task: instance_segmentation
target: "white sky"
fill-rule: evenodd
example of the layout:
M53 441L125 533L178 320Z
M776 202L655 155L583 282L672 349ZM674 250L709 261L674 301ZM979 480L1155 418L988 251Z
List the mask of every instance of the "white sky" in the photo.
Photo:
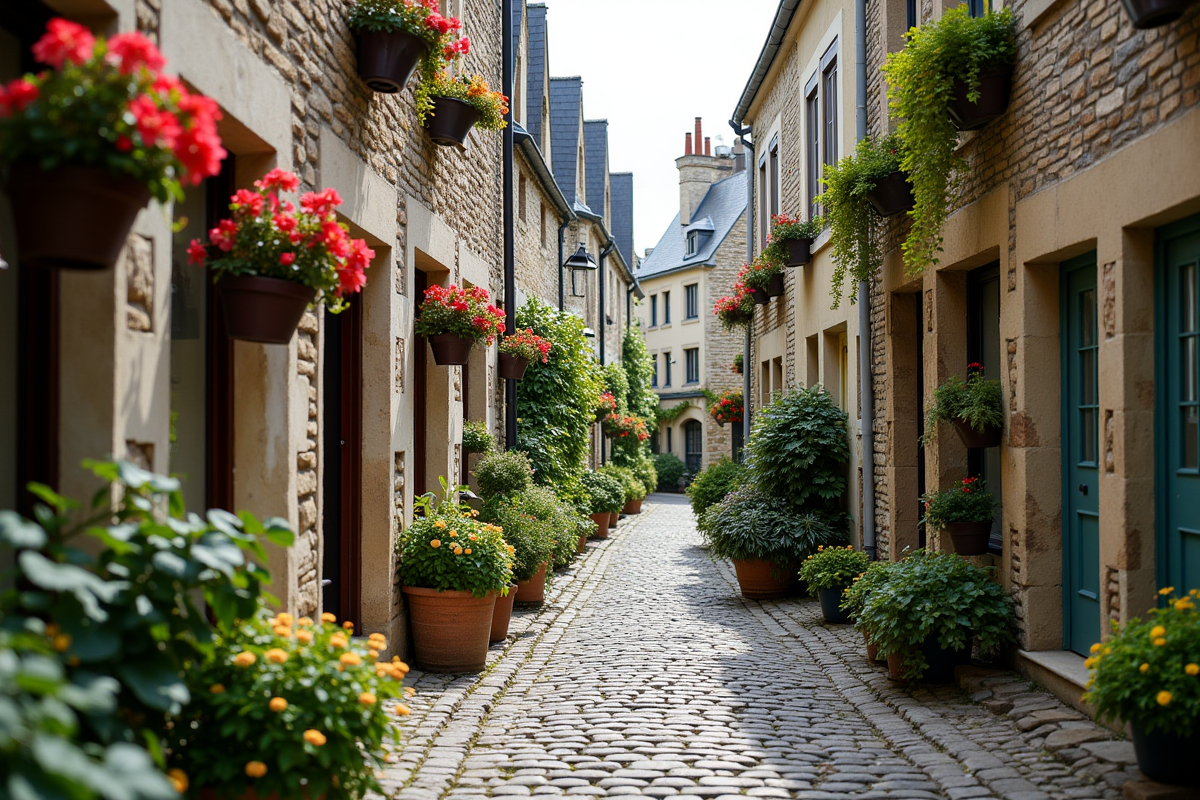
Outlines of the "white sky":
M679 210L678 174L673 161L684 152L684 134L693 130L695 116L703 117L704 135L732 146L734 137L728 122L768 34L778 0L546 0L550 75L583 77L584 117L609 120L610 171L634 173L634 235L637 254L654 245Z

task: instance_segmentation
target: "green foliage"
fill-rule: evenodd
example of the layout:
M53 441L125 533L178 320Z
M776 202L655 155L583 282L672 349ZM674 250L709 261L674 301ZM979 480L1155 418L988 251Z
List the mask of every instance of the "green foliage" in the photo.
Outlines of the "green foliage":
M549 491L541 487L534 487L516 493L491 499L484 506L481 518L502 528L504 540L513 548L513 581L520 582L530 579L538 570L542 564L550 560L554 549L554 530L556 521L552 516L535 514L534 511L544 511L545 500L539 495Z
M962 480L960 484L946 490L929 492L921 498L925 509L924 522L934 529L941 530L951 523L988 522L993 519L996 504L992 494L987 492L983 480L970 477Z
M1000 586L991 579L991 570L978 567L955 554L918 550L886 570L880 584L871 588L855 626L867 631L882 655L904 653L907 678L918 679L928 667L919 649L927 637L933 636L944 649L957 650L969 648L975 637L985 655L996 651L1002 644L1015 641L1016 627L1012 601Z
M826 210L825 220L830 228L830 242L834 268L830 283L834 309L840 305L848 275L851 286L850 301L856 302L858 283L871 280L880 262L879 239L879 220L866 197L880 180L900 168L899 143L893 136L878 142L868 137L859 141L854 154L843 157L836 165L825 165L822 178L824 192L814 200Z
M414 503L419 513L411 526L401 533L397 541L398 575L403 585L440 590L469 591L476 597L482 597L491 592L501 592L510 585L512 576L512 554L499 527L474 519L476 512L453 498L463 487L449 486L442 477L443 499L435 508L432 494L425 494Z
M905 269L911 274L938 263L937 255L942 249L941 229L947 215L951 195L957 192L966 173L966 162L956 154L959 133L947 112L956 78L967 82L969 100L978 101L981 69L1010 65L1015 57L1014 19L1010 8L973 18L966 4L947 10L940 19L908 31L906 47L889 55L883 68L889 84L888 93L891 109L901 120L896 133L904 145L902 167L910 176L916 204L909 215L913 222L903 246Z
M926 413L925 431L920 443L928 444L935 439L938 422L961 420L975 430L981 432L988 426L1002 427L1004 422L1001 388L999 380L985 380L981 368L972 368L965 381L957 375L950 376L945 383L935 389L933 403Z
M589 513L606 513L619 512L625 503L624 488L621 480L606 472L586 472L582 477L582 481L592 499Z
M887 571L898 562L882 561L869 562L865 571L852 579L848 587L843 594L840 604L841 609L847 611L853 620L857 621L862 614L868 595L887 580Z
M626 327L622 342L622 360L621 365L625 372L628 386L626 397L626 406L629 414L647 419L653 419L659 406L659 400L651 385L653 374L653 360L646 345L644 333L639 323Z
M600 472L616 479L621 483L625 502L643 500L646 496L647 492L642 481L632 469L620 466L614 463L610 463L600 468Z
M1085 665L1093 671L1084 700L1094 705L1099 719L1136 725L1148 732L1159 731L1185 738L1200 733L1200 615L1197 609L1200 591L1192 588L1186 596L1173 597L1174 587L1166 587L1159 592L1167 600L1164 607L1150 610L1148 619L1134 618L1122 627L1113 622L1113 633L1106 642L1094 644Z
M785 500L767 495L751 486L743 486L730 493L721 501L707 510L700 518L698 528L710 544L712 555L735 560L759 559L769 561L782 568L792 568L821 546L833 546L843 544L847 537L846 526L841 515L827 512L796 512Z
M462 436L462 449L468 453L492 453L496 448L496 442L486 423L481 421L465 421Z
M829 393L819 386L808 389L798 388L783 395L757 413L746 450L746 460L749 476L758 488L772 496L786 499L794 509L832 511L838 508L846 489L845 466L849 459L847 439L847 414L838 407Z
M554 568L561 568L570 564L576 558L578 539L582 533L591 533L592 525L590 520L582 516L569 504L558 499L550 489L543 487L532 487L521 493L518 504L523 514L543 522L547 529L550 542L549 558L553 563ZM582 528L581 520L586 523L586 528Z
M723 456L698 473L686 489L694 513L698 518L710 507L724 499L728 493L740 487L744 479L745 470L743 465Z
M383 703L403 698L402 678L407 669L403 664L375 663L379 650L386 648L386 640L378 633L367 642L354 641L335 622L316 623L304 617L294 625L290 615L261 613L220 637L212 657L189 667L188 680L194 698L171 730L171 761L186 773L192 786L210 790L218 797L243 797L251 789L260 797L324 797L330 800L356 800L370 791L381 792L374 772L383 766L382 744L399 742L399 730ZM266 770L259 778L250 777L247 765L255 761Z
M523 491L530 485L532 470L529 458L522 451L495 451L488 453L482 457L476 467L475 475L482 496L486 499L500 498L517 494Z
M591 440L591 430L602 386L589 341L584 335L584 321L573 314L558 312L535 298L530 298L518 311L516 324L554 342L547 364L532 362L518 385L519 448L528 454L534 469L534 478L539 484L552 486L560 492L577 483L585 468Z
M863 552L854 550L850 545L842 547L818 548L818 552L809 556L802 564L799 571L799 576L812 590L848 587L858 577L867 571L870 565L869 557Z
M669 424L677 420L689 409L693 407L690 401L685 400L664 409L660 407L655 410L654 418L657 425Z
M613 395L616 406L614 413L623 416L630 414L627 402L629 388L628 379L625 371L620 364L610 363L600 368L605 391Z
M656 473L658 491L674 492L678 490L678 485L686 471L686 464L680 459L671 453L661 453L653 456L653 463Z

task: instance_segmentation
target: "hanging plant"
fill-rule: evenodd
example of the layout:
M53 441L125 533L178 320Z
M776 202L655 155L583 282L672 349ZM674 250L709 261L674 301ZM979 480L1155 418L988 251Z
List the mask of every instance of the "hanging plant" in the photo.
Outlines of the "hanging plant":
M749 264L744 266L740 277L747 288L751 290L768 290L772 278L783 275L783 261L770 257L770 250L766 249Z
M740 279L734 285L734 293L730 296L721 297L714 306L714 313L718 318L725 330L730 331L748 326L752 320L754 303L750 291Z
M966 4L946 11L941 20L911 30L906 36L908 43L904 49L889 55L883 68L887 78L890 108L901 119L896 133L904 147L901 168L909 173L916 204L910 215L913 224L903 245L904 266L911 275L937 263L942 242L941 231L949 209L949 198L958 193L967 164L955 152L958 145L958 128L950 114L956 95L956 82L963 85L969 105L980 101L981 76L994 70L1010 69L1015 57L1014 20L1010 9L971 18Z
M998 444L1004 421L1001 384L998 380L985 379L982 365L975 363L968 365L968 375L965 380L959 376L952 375L934 391L933 403L926 412L925 431L920 441L924 446L935 440L938 423L943 421L954 425L963 433L981 436L993 434L997 441L987 444L978 444L964 440L969 446L994 446Z
M463 25L458 18L443 16L438 10L438 0L356 0L347 13L348 26L355 32L358 46L358 74L372 90L382 93L395 93L404 89L414 71L419 69L423 81L432 79L443 66L446 60L469 51L470 41L466 36L458 37Z
M784 214L777 214L772 217L773 224L767 247L763 250L763 255L772 261L789 266L801 266L811 261L811 245L823 230L824 222L819 215L806 220Z
M825 219L830 228L830 241L835 270L830 281L834 309L840 305L847 276L851 283L850 302L856 302L858 282L870 280L879 264L879 242L878 221L868 197L880 181L896 173L901 167L900 143L894 136L877 141L867 138L858 143L854 154L844 157L835 165L826 165L822 179L826 191L814 200L825 209Z
M708 412L714 421L723 427L726 423L741 424L743 420L744 409L743 404L743 395L741 390L729 390L718 394L706 392L708 403Z

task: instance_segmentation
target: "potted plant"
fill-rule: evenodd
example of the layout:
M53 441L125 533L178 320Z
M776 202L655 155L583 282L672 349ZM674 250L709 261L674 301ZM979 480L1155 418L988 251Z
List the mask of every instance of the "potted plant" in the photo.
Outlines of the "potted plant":
M1192 759L1200 749L1200 610L1200 589L1191 589L1187 595L1176 597L1173 586L1160 589L1163 606L1149 611L1147 619L1135 618L1120 627L1114 621L1113 632L1105 642L1094 644L1086 665L1092 672L1084 699L1095 707L1099 719L1129 724L1140 770L1153 780L1169 784L1200 787L1200 776Z
M50 69L19 78L0 88L0 164L7 168L6 187L11 198L20 260L32 265L76 269L110 268L118 257L136 217L152 196L163 203L183 197L181 184L195 185L218 172L225 154L215 125L221 114L214 100L190 92L173 76L160 72L166 61L153 43L135 31L98 39L80 24L54 18L32 50L35 58Z
M948 490L928 492L922 499L925 510L924 522L934 529L948 533L955 552L961 555L982 555L987 553L995 507L995 501L992 495L986 491L983 481L970 476Z
M935 438L938 423L943 421L952 423L964 444L970 448L986 448L999 446L1002 440L1004 416L1000 381L985 379L982 365L975 363L968 365L966 381L955 375L935 389L933 403L926 413L925 431L921 443L928 444Z
M900 169L899 141L892 137L877 141L867 137L859 141L854 154L843 157L834 165L827 165L823 171L824 192L813 201L825 209L824 221L829 225L831 253L835 265L830 287L836 308L840 303L844 284L849 276L852 303L856 298L858 284L871 278L879 264L879 239L877 215L890 216L913 208L913 195L905 174Z
M373 92L392 94L403 90L419 64L424 78L431 78L447 57L470 51L467 37L455 38L463 25L457 17L446 17L438 12L438 4L432 0L357 0L348 12L348 25L355 34L358 53L358 75Z
M602 391L599 396L599 400L595 410L595 422L602 422L617 411L617 405L615 395L610 391Z
M698 519L709 508L722 500L731 491L739 487L744 480L744 465L724 455L699 472L685 489L693 511Z
M186 672L191 700L173 721L169 737L171 762L184 772L192 785L217 797L322 797L332 800L357 800L370 791L381 792L375 773L383 766L382 744L399 740L393 717L384 704L395 702L394 712L405 715L403 678L409 669L403 662L380 660L388 645L383 634L373 634L365 640L352 639L353 625L339 626L331 613L317 621L264 611L219 636L210 657L196 660Z
M474 126L485 130L502 130L507 124L505 117L508 112L508 97L499 92L491 90L486 80L480 75L469 76L464 75L454 76L442 70L429 81L424 81L418 91L418 104L429 104L428 112L419 110L420 120L434 143L443 146L462 146Z
M727 424L740 425L743 421L744 408L743 403L743 395L741 390L728 390L718 394L714 394L709 398L708 411L713 420L720 426Z
M337 314L348 307L347 296L359 292L367 281L365 272L375 254L362 239L350 239L347 226L337 221L336 208L342 201L335 189L301 195L299 212L291 202L280 198L279 193L297 191L299 178L276 168L254 183L255 190L240 189L231 197L230 216L208 232L209 249L196 239L188 247L190 263L203 264L213 252L210 264L221 296L230 337L269 344L288 344L306 308L315 302L324 302L328 312Z
M896 563L888 561L876 561L869 563L865 571L852 579L850 585L844 590L839 605L840 610L847 614L864 637L868 660L873 662L886 660L879 657L878 647L873 641L870 630L860 622L867 598L872 591L886 581L886 572Z
M467 365L472 347L479 341L491 345L497 335L505 332L504 312L489 302L489 293L482 287L463 288L457 285L446 287L434 285L425 290L415 329L416 333L428 337L436 365Z
M496 446L496 442L486 423L481 421L465 421L462 436L462 448L464 452L482 454L494 452Z
M619 512L623 515L635 515L641 513L643 502L648 492L643 482L631 468L619 466L613 462L601 468L601 471L616 478L621 482L624 491L625 503Z
M589 510L591 520L597 524L597 538L606 538L613 514L618 514L625 502L624 488L620 481L608 474L589 471L582 475L581 480L591 499Z
M547 363L552 344L548 339L538 336L527 327L501 339L498 346L499 354L499 368L500 376L505 379L521 379L528 365L532 360Z
M1134 27L1138 29L1148 29L1165 25L1175 21L1192 5L1195 0L1122 0L1122 4Z
M847 624L852 621L850 613L840 606L843 595L855 578L866 572L870 565L867 555L848 546L842 547L818 548L818 552L809 556L800 567L799 576L810 588L817 591L825 622L831 624Z
M603 428L606 435L616 438L636 437L639 442L643 442L650 438L644 419L631 415L614 413L607 416L603 423Z
M845 526L837 515L818 512L796 512L786 500L768 495L752 485L743 485L707 510L699 519L698 528L706 540L713 556L730 559L734 565L742 595L749 599L769 599L794 595L798 588L797 571L800 563L820 546L840 545L846 538Z
M530 499L542 500L529 495L550 491L542 487L529 487L519 492L492 498L485 505L481 518L502 528L504 540L512 547L513 569L512 579L517 585L515 601L521 603L539 603L543 602L547 570L554 551L553 520L536 514L537 508L531 508Z
M901 119L896 133L903 145L902 167L909 175L916 202L910 214L912 225L903 244L904 264L911 274L938 263L937 255L941 250L941 229L948 212L956 183L967 164L958 153L958 131L979 128L1005 113L1011 86L1011 73L1016 51L1014 19L1010 8L973 18L966 6L950 9L938 20L910 30L906 47L888 56L885 66L891 110Z
M733 295L720 297L714 306L714 314L719 320L723 328L727 331L748 327L753 319L755 301L751 293L740 279L733 286Z
M766 304L770 298L782 296L785 290L783 261L767 257L770 251L765 250L753 261L744 265L738 277L752 293L755 304Z
M806 220L784 214L779 214L772 217L772 230L764 254L771 260L789 267L803 266L811 261L811 246L823 229L824 223L819 215Z
M891 678L898 680L953 681L955 666L969 658L973 639L979 642L981 654L992 655L1000 646L1016 640L1015 619L1012 602L1001 586L992 580L992 570L979 567L950 553L919 550L887 569L882 581L868 593L857 623L861 629L868 630L881 655L887 656Z
M505 543L500 527L474 519L475 512L454 498L461 487L449 486L442 477L443 499L435 508L432 494L426 494L415 502L419 515L397 540L398 571L402 592L407 602L417 664L428 671L450 673L477 672L485 666L496 596L506 592L512 581L512 548Z

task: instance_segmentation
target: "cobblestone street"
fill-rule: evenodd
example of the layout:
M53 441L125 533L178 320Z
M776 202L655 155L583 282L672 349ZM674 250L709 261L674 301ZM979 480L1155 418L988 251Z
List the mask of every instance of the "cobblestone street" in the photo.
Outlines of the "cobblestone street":
M825 626L812 600L743 601L730 567L707 556L684 498L654 496L641 515L623 520L609 540L589 543L587 556L553 582L544 608L515 613L508 641L491 649L488 669L478 676L409 675L417 691L410 716L400 718L403 743L390 757L383 783L388 794L407 800L538 795L854 798L1115 798L1133 771L1131 746L1011 673L978 672L971 697L959 686L908 690L890 682L883 667L867 664L859 634L850 628Z

